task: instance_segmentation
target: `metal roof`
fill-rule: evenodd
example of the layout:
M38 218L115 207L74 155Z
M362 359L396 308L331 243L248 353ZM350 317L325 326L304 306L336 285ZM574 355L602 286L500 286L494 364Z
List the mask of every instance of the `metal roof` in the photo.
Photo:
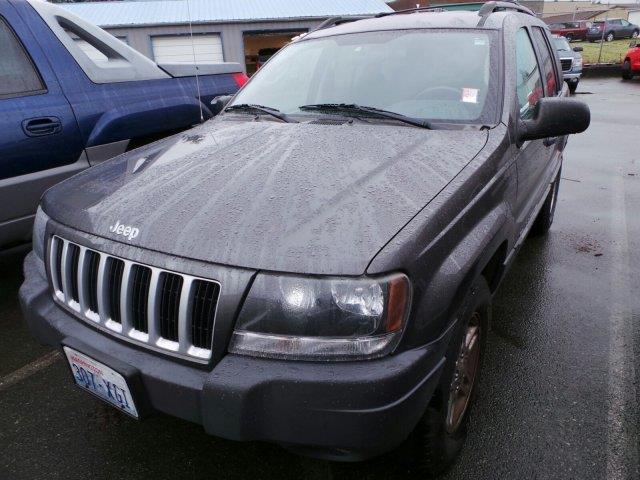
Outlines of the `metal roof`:
M103 27L169 24L182 24L189 23L189 9L193 23L218 23L245 22L267 20L288 20L306 18L322 18L336 16L351 16L393 11L383 0L187 0L170 0L156 1L64 3L58 5L90 22Z

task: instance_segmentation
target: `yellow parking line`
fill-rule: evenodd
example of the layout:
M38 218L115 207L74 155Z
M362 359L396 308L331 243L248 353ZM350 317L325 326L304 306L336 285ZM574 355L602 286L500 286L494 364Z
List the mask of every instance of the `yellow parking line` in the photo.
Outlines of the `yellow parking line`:
M43 356L13 372L3 377L0 377L0 392L9 388L54 363L60 357L60 353L57 351L53 351Z

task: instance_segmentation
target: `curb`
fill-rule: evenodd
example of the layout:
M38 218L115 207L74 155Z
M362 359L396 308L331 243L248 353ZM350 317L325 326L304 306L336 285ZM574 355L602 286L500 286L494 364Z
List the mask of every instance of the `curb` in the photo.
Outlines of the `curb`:
M599 64L585 64L583 67L583 76L598 76L621 75L621 64L617 63L603 63Z

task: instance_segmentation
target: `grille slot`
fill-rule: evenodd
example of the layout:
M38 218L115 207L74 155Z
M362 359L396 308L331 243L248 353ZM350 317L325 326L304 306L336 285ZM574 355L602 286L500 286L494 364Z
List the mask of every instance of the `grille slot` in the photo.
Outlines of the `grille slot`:
M78 246L73 244L69 244L68 251L68 257L67 268L70 272L70 288L71 290L70 295L72 300L79 303L79 292L78 273L80 250Z
M563 71L570 71L572 67L572 59L561 59L561 66Z
M52 255L55 255L54 259L55 271L55 282L58 284L53 287L64 294L62 276L62 263L63 247L64 245L62 241L58 239L54 239L54 241L51 246Z
M199 348L207 349L211 348L214 315L219 293L219 287L216 283L199 280L195 280L193 286L192 309L191 313L192 319L192 330L191 332L193 345Z
M87 276L88 300L88 308L93 312L98 313L98 276L100 259L100 255L96 252L87 249L86 253L88 269Z
M132 324L133 328L141 332L148 333L148 299L152 272L150 268L135 264L131 270L131 289L132 287L131 306Z
M214 322L221 288L218 282L185 274L173 272L90 249L57 236L53 236L49 245L47 263L49 268L54 300L64 306L79 318L110 334L158 351L200 362L207 362L211 357Z
M107 279L106 283L108 302L108 311L107 316L113 321L117 323L122 323L121 300L121 291L124 269L125 265L123 261L110 256L107 260L106 270Z
M164 272L160 276L160 333L163 338L173 341L178 341L178 329L180 297L183 283L183 279L180 275Z

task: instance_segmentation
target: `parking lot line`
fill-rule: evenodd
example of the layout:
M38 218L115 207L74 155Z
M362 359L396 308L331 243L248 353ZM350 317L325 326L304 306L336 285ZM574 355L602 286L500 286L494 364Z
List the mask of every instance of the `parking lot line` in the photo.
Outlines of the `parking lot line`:
M15 371L5 376L0 378L0 392L5 390L27 378L54 363L60 358L60 353L57 351L52 351Z
M637 435L633 420L637 418L636 405L635 378L632 319L630 304L630 293L629 249L625 197L625 175L621 169L616 169L613 185L611 228L617 241L612 244L612 290L610 324L609 387L608 410L607 414L608 428L606 474L606 479L621 479L632 478L638 467Z

